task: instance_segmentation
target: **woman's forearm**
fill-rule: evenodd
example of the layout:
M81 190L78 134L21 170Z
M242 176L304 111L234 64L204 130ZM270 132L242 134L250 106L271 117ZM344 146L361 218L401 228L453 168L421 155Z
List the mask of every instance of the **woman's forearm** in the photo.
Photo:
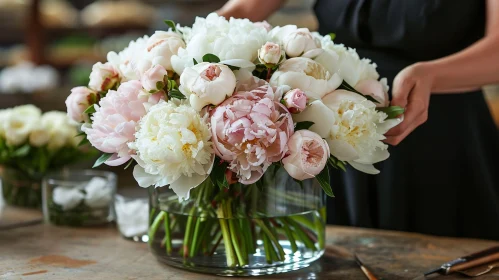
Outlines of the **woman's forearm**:
M268 18L272 14L276 11L284 4L285 0L230 0L219 10L217 12L218 14L227 18L233 17L236 18L247 18L253 21L262 21Z
M431 75L433 81L432 92L438 93L457 92L463 92L479 88L488 84L499 83L499 35L490 35L478 41L469 47L455 54L435 60L420 63L421 68L429 75Z

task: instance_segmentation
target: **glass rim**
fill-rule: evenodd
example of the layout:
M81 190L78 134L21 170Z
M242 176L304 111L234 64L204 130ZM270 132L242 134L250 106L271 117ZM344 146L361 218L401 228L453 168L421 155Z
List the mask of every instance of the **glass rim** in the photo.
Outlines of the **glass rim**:
M102 170L82 169L81 170L75 169L65 169L67 170L61 169L63 170L48 172L43 178L43 182L50 184L60 184L69 180L72 176L70 175L77 174L90 175L104 177L109 181L117 181L117 176L114 172ZM60 178L66 174L67 174L68 179L62 179ZM52 178L56 176L58 178Z

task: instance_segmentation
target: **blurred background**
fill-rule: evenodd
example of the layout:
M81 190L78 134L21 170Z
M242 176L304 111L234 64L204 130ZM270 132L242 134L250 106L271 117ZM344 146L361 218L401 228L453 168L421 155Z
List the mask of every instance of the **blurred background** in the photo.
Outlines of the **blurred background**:
M0 77L0 109L28 103L34 104L44 111L53 110L65 110L64 100L73 86L87 84L91 67L96 61L105 61L107 52L122 50L130 41L146 34L151 34L158 29L166 29L163 19L170 19L182 25L192 25L196 16L204 16L222 6L227 0L156 0L140 1L128 0L120 1L100 0L96 1L86 0L0 0ZM317 29L317 22L311 10L314 0L289 0L287 5L268 20L273 25L295 24L313 30ZM485 91L497 124L499 125L499 86L488 86Z

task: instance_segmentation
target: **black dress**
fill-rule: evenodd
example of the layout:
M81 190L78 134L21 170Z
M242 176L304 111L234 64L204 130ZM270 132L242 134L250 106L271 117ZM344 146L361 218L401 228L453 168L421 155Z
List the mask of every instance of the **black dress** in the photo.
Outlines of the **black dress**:
M330 200L328 206L328 223L418 232L437 235L499 239L499 133L493 122L481 91L463 94L431 95L428 121L413 132L398 146L390 148L391 158L377 166L381 171L380 175L372 176L363 174L350 168L346 174L335 172L332 181L336 197ZM315 9L320 25L320 34L336 33L335 43L341 43L357 49L360 56L370 58L378 64L378 71L391 84L396 74L405 67L416 62L430 60L446 56L459 51L474 43L484 35L485 23L485 1L471 0L317 0Z

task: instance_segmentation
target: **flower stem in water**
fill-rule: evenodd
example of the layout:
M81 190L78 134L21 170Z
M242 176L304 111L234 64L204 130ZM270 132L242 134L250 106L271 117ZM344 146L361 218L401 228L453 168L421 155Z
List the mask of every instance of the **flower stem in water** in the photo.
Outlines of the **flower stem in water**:
M223 201L217 210L217 214L222 232L225 248L226 252L226 256L227 266L230 267L235 267L237 264L237 260L235 256L228 225L227 226L226 215L224 214L223 203L224 205Z
M160 224L160 223L165 216L166 214L165 212L161 211L155 218L150 228L148 233L149 239L149 245L151 245L154 238L154 236Z
M165 213L166 213L165 217L164 222L165 238L166 250L167 255L170 255L172 250L171 229L170 231L170 218L168 213L164 212Z

